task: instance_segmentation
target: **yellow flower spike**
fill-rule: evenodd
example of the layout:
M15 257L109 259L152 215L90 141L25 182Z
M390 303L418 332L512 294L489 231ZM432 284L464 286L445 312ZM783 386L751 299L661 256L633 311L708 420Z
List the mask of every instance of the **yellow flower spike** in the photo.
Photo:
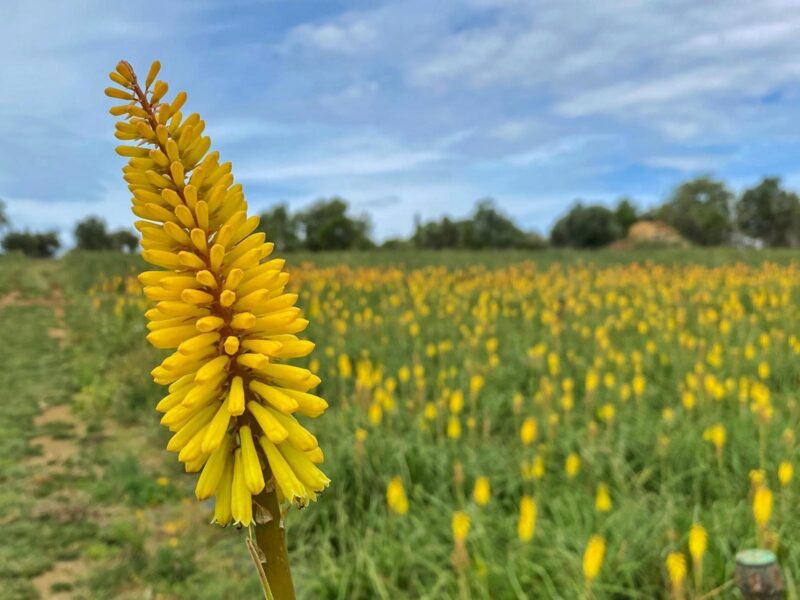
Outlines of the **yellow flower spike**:
M752 509L755 522L760 529L765 528L769 521L771 516L773 501L773 495L771 490L763 484L755 490L752 503Z
M453 513L451 525L454 540L458 543L463 543L468 536L471 526L469 517L464 511L457 511Z
M475 483L473 491L473 498L476 504L480 506L485 506L489 503L491 496L491 490L489 481L487 477L479 477Z
M517 533L520 540L526 543L531 541L534 537L536 520L536 505L533 498L527 495L522 497L520 501L519 516L517 528Z
M583 572L584 578L587 583L593 582L598 576L603 564L606 546L604 538L599 535L592 535L587 544L583 557Z
M156 267L140 276L149 303L147 340L158 349L173 350L151 373L155 382L170 389L157 405L164 425L174 432L166 448L179 454L187 472L200 472L195 492L198 498L215 497L215 522L224 525L234 522L247 526L253 522L253 494L260 493L274 519L256 527L272 531L280 522L279 494L264 480L271 476L285 499L303 506L329 483L317 466L324 458L317 439L291 415L317 417L328 407L323 399L308 393L320 383L319 376L285 362L311 353L314 344L296 337L309 324L295 304L299 295L285 292L289 279L283 259L267 259L274 247L258 230L259 217L247 215L247 205L241 185L234 182L230 163L221 163L199 115L182 115L187 98L183 91L168 100L168 83L157 79L160 65L156 60L149 71L142 89L130 65L122 61L110 75L113 86L106 94L127 103L110 111L120 119L115 135L126 141L115 152L128 160L122 174L131 192L131 210L138 218L134 226L142 235L142 257ZM291 579L286 569L282 581L271 581L275 597L291 596ZM269 561L271 552L286 552L281 529L278 547L264 549ZM250 393L252 382L258 383L255 395Z
M402 479L398 476L395 476L390 482L386 490L387 505L392 512L399 515L405 515L409 509L409 503L405 491Z
M595 507L596 511L602 513L608 513L612 507L612 502L608 487L605 483L599 483L596 492Z
M792 463L788 461L782 461L779 466L778 471L778 476L779 482L782 487L787 487L791 482L793 478L794 469Z
M672 552L667 555L665 562L670 582L673 598L683 598L683 593L684 583L687 573L687 565L686 558L682 552Z

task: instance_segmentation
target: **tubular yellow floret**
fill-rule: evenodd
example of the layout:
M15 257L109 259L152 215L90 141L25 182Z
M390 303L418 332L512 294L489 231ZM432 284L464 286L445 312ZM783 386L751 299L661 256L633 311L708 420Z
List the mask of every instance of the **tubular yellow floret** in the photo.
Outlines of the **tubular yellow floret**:
M167 101L168 84L158 79L161 66L157 61L150 67L142 89L130 65L122 61L109 76L114 85L105 91L109 97L127 102L110 110L119 118L115 135L125 143L116 152L129 160L122 172L131 192L132 212L140 219L134 224L142 234L142 257L156 268L138 275L151 308L145 313L149 321L147 339L156 348L172 351L150 372L157 383L170 387L156 407L173 435L166 448L177 453L187 472L200 472L195 492L199 500L215 497L214 521L224 526L233 522L248 526L253 520L252 495L277 487L284 499L304 506L330 483L318 466L324 457L315 437L297 421L296 416L316 418L328 407L323 399L308 392L321 382L315 374L282 361L309 355L315 344L295 336L309 325L295 305L299 296L285 291L289 277L283 259L268 259L274 248L259 229L258 216L249 216L241 185L234 182L230 163L222 163L205 132L205 124L198 114L182 115L187 98L185 91ZM272 477L275 487L266 486L265 473Z

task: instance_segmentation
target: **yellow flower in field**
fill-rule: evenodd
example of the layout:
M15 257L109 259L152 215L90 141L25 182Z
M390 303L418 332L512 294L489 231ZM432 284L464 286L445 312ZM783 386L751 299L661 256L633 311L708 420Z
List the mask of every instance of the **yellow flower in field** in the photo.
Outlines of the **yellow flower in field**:
M450 396L449 403L450 412L455 415L459 415L462 410L464 405L464 397L463 393L459 390L455 390Z
M409 367L403 365L398 372L398 379L404 383L410 380L411 373Z
M447 430L447 436L451 439L459 439L461 436L461 424L460 419L456 416L452 416L448 419Z
M368 437L368 433L366 429L361 428L357 428L355 432L355 439L360 442L363 442Z
M725 427L721 424L717 424L705 429L703 435L703 439L710 442L718 450L723 448L726 442L727 436Z
M518 392L513 395L512 400L512 406L514 414L516 415L520 414L523 405L524 399L523 395Z
M548 371L550 375L555 377L559 374L560 370L560 360L558 355L554 352L550 352L547 357Z
M687 410L691 410L695 408L696 402L695 394L688 390L686 390L682 393L681 400L683 407Z
M666 558L666 566L670 581L674 597L682 597L684 583L687 573L687 566L686 559L683 553L679 552L670 552Z
M473 498L476 504L483 507L489 503L491 496L491 490L489 481L487 477L482 476L476 480L473 491Z
M758 376L762 379L768 379L770 375L770 367L767 362L761 361L758 366Z
M749 472L749 476L751 484L751 486L754 490L764 485L766 478L766 472L762 469L754 469Z
M567 475L570 479L574 478L580 471L581 462L580 458L576 453L572 452L567 457L565 463L565 471Z
M638 397L642 396L645 390L646 384L646 380L644 376L638 373L633 380L632 386L634 394Z
M587 373L585 381L585 386L586 392L590 394L596 390L599 382L599 378L597 373L594 369L590 369Z
M613 404L609 403L604 403L598 410L598 418L606 423L610 423L614 419L615 413L615 408Z
M425 406L424 413L424 418L429 421L432 421L436 419L438 413L436 405L432 402L428 402Z
M460 543L465 541L470 531L470 520L468 515L462 511L457 511L453 513L451 526L454 539L456 542Z
M612 501L609 492L608 487L604 482L597 485L595 504L596 512L605 513L610 511L612 507Z
M779 466L778 471L778 477L780 484L784 487L788 486L791 482L793 478L793 466L791 462L787 461L782 461Z
M485 384L484 376L477 374L471 376L470 381L470 392L472 397L476 397L479 393Z
M535 417L528 417L524 420L520 430L520 439L525 446L528 446L532 444L536 441L538 434L538 423Z
M394 476L388 485L386 494L388 508L394 513L400 515L404 515L408 512L409 506L402 479L398 476Z
M130 159L122 171L132 196L132 212L141 219L134 224L142 235L143 259L159 269L139 274L145 296L155 305L145 313L149 321L147 339L155 348L174 350L151 373L156 383L168 387L169 392L155 407L164 414L161 422L174 433L166 448L177 453L187 472L201 472L194 493L199 500L215 497L215 521L223 525L233 522L248 526L253 520L253 497L266 489L265 473L271 478L283 500L305 505L330 483L317 465L324 459L316 438L300 424L296 416L317 417L328 407L323 399L309 393L321 380L309 370L286 364L285 360L309 355L315 344L297 337L308 324L295 304L299 295L285 292L289 278L282 259L267 260L274 246L258 231L259 217L249 216L241 185L234 183L230 163L219 163L219 152L210 152L211 139L203 133L205 124L197 113L184 117L185 92L179 92L171 102L163 100L168 88L164 81L155 81L160 65L154 62L142 90L130 65L122 61L109 77L119 86L106 89L108 95L126 102L111 109L113 115L125 118L116 124L116 137L132 144L117 147L117 153Z
M771 516L773 501L773 496L772 491L767 487L761 484L755 491L753 498L752 507L754 519L759 528L765 528Z
M540 454L534 458L531 470L532 477L535 479L540 480L544 477L545 473L545 464L543 456Z
M352 376L353 369L352 364L350 357L346 354L340 354L337 362L339 375L341 378L348 379Z
M605 553L606 545L604 538L599 535L592 535L588 541L583 557L583 571L584 579L588 582L594 581L597 577L602 567Z
M536 505L534 500L531 496L523 495L520 501L519 516L517 528L518 538L525 543L529 542L534 538L536 519Z
M689 532L689 539L688 543L689 547L689 551L695 568L702 563L703 557L707 548L707 533L704 527L699 523L693 523Z
M381 423L383 415L383 410L380 404L374 401L370 406L368 410L368 418L371 424L377 426Z
M670 407L665 407L662 412L662 416L663 420L667 423L672 423L674 419L674 410Z

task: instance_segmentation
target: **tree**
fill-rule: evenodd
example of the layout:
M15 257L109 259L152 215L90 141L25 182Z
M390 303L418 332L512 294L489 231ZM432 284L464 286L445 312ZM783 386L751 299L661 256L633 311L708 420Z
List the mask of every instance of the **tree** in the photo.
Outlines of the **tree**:
M446 216L439 221L422 223L419 218L415 218L415 231L410 241L417 247L433 249L456 248L478 249L489 248L501 249L508 248L520 248L531 249L543 247L544 242L537 234L522 231L512 220L498 211L490 198L478 202L472 216L464 220L454 221Z
M4 201L0 200L0 230L6 228L10 225L10 221L7 214L7 207Z
M737 206L737 223L743 233L761 240L768 246L797 246L800 242L800 200L796 194L781 188L779 177L766 177L756 186L744 191Z
M76 248L80 250L96 251L99 250L109 250L113 248L112 240L106 228L105 222L96 217L91 216L77 223L74 230L74 234L76 242Z
M638 212L636 207L630 199L623 197L619 201L614 211L614 215L623 237L625 236L630 228L638 219Z
M578 201L569 212L556 223L551 232L551 242L557 246L568 246L582 248L595 248L607 245L621 237L621 229L614 212L603 206L597 205L584 206Z
M264 212L260 215L261 221L258 229L267 235L267 241L273 242L278 250L285 251L297 250L300 246L300 240L298 234L298 222L296 218L290 215L287 207L284 203L274 207L272 210Z
M6 252L20 252L30 257L37 258L48 258L53 256L60 247L60 243L57 232L49 232L39 233L26 231L20 232L16 232L12 231L7 233L3 238L1 243Z
M472 238L466 246L473 248L507 248L520 247L525 237L525 233L520 230L511 220L497 211L492 199L486 199L478 202L472 221L471 234Z
M343 200L336 197L329 200L321 199L296 217L302 233L304 247L311 251L330 250L365 249L375 246L368 236L370 226L368 220L364 217L352 218L347 215L348 204Z
M690 241L700 245L711 246L723 244L729 240L733 227L731 211L733 195L722 182L706 177L702 177L682 183L673 193L668 201L655 211L655 216L669 224Z

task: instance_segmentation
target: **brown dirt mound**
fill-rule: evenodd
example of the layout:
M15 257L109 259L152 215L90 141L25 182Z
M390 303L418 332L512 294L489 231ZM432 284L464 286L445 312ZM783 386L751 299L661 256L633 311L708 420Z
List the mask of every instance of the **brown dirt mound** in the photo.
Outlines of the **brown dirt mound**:
M687 247L690 245L687 240L680 235L674 228L660 221L639 221L631 226L625 239L617 241L613 244L613 248L626 249L641 247Z

